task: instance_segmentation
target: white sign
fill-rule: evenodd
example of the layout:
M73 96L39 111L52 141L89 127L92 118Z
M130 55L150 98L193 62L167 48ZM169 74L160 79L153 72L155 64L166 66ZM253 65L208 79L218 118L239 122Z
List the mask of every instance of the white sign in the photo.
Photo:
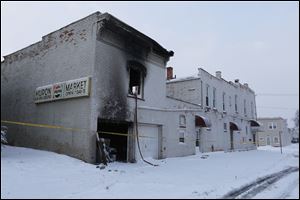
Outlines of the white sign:
M47 101L51 101L52 99L52 85L46 85L48 86L39 87L36 89L35 94L35 99L34 99L36 103L44 102Z
M81 79L80 79L68 81L65 83L64 98L70 98L84 96L89 96L89 78L83 78Z
M89 77L85 77L83 78L57 83L50 85L39 87L36 89L35 94L35 103L39 103L48 101L52 101L62 99L72 98L85 96L89 96L90 86L90 79Z

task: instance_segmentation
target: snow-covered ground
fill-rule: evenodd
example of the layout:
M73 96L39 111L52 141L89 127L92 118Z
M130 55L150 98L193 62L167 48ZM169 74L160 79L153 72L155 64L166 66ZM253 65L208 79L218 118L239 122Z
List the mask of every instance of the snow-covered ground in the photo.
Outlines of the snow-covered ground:
M204 153L198 153L192 156L159 160L150 160L160 166L154 167L141 162L133 164L116 162L101 170L94 165L88 164L70 157L49 152L17 147L5 146L1 152L1 199L6 198L220 198L232 190L254 181L258 178L285 169L290 166L299 167L299 144L293 144L283 148L283 154L280 153L280 148L266 147L259 147L258 150L226 153L222 152ZM285 176L252 198L294 198L299 199L299 171Z

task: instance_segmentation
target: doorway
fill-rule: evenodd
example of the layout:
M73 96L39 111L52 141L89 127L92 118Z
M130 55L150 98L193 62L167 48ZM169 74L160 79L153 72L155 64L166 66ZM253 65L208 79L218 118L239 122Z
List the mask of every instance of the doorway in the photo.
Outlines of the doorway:
M201 129L199 128L196 132L196 144L195 144L197 148L200 144L200 135Z
M202 152L205 150L204 145L206 145L207 141L207 138L203 138L203 134L207 135L205 134L207 133L203 132L204 128L203 130L204 126L207 129L211 127L211 123L209 119L203 116L197 115L195 115L195 119L196 137L196 147L198 143L199 151Z
M130 125L131 124L125 121L119 121L103 119L98 119L98 132L99 138L104 138L106 146L107 146L114 151L116 161L127 162L127 147L128 133L128 129ZM97 151L97 158L99 158L98 149Z
M235 123L231 122L229 123L230 125L230 150L233 151L234 149L234 131L235 131L239 130L237 125Z

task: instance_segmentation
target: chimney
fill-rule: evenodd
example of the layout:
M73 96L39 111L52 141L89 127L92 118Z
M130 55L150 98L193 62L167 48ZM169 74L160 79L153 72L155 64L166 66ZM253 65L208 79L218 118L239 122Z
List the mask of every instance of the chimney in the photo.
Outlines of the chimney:
M235 83L239 83L239 79L235 79L234 81Z
M202 72L202 68L198 68L198 76L201 76Z
M244 85L247 89L249 87L248 84L249 83L244 83Z
M220 79L222 78L221 73L221 71L216 71L216 73L215 73L217 78Z
M171 67L167 67L167 80L169 80L173 79L173 68Z

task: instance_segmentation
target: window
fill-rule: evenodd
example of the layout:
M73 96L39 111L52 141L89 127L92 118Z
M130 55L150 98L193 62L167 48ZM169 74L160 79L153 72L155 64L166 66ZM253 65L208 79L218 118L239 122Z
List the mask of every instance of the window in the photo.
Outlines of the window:
M216 108L216 88L213 88L213 107Z
M204 104L203 103L203 83L201 79L200 83L201 97L201 105L202 109Z
M247 115L246 104L246 99L244 99L244 115L246 116Z
M238 110L237 104L238 98L238 97L239 96L235 95L235 111L237 114Z
M242 143L245 144L245 137L242 137Z
M247 126L245 127L246 131L246 136L248 133L248 127Z
M229 97L229 106L231 107L232 106L231 97L230 95Z
M135 89L137 89L136 93L139 98L143 98L144 80L144 78L146 74L146 68L142 65L139 63L135 61L129 61L128 64L129 80L129 88L128 92L130 95L134 95L134 92L133 87L138 87Z
M224 132L227 132L227 123L224 123L224 127L223 125L224 128Z
M276 129L277 128L277 124L273 122L269 122L268 124L268 128L271 129Z
M251 102L251 117L254 118L253 104L253 102Z
M179 133L179 143L184 143L184 138L185 132L182 130L180 130Z
M209 86L207 83L206 88L206 105L208 108L209 104Z
M279 143L279 141L278 137L274 137L274 143Z
M179 127L185 128L186 126L186 117L184 115L180 115L179 118Z
M225 111L226 110L225 105L225 95L226 95L224 91L222 96L223 102L223 111Z

